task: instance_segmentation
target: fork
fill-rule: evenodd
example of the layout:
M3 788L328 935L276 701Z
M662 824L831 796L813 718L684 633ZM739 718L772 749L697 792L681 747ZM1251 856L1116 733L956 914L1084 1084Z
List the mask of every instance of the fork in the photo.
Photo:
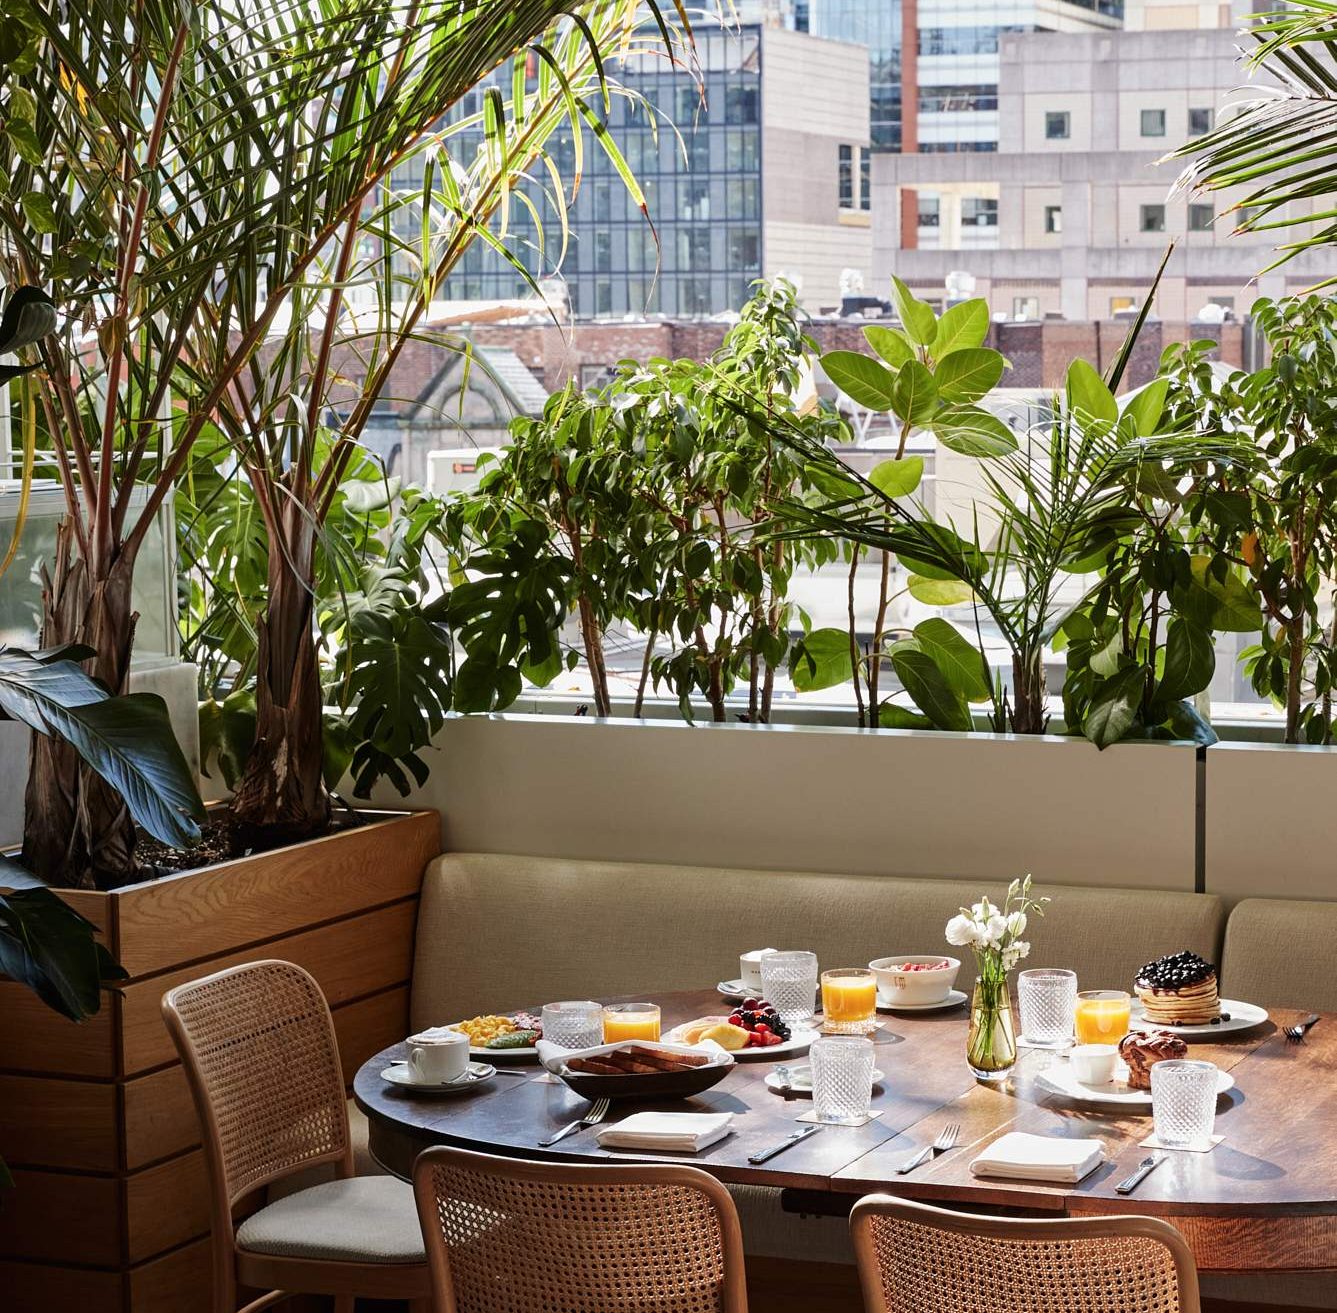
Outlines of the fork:
M907 1174L931 1157L955 1147L961 1129L959 1123L951 1123L943 1128L936 1139L896 1169L898 1174Z
M585 1116L566 1125L554 1135L538 1142L540 1147L548 1147L554 1144L579 1130L597 1125L605 1119L610 1107L610 1099L601 1098L594 1102L589 1111Z
M1297 1043L1303 1040L1307 1031L1319 1022L1321 1018L1316 1014L1311 1014L1295 1025L1285 1028L1284 1035L1288 1042Z

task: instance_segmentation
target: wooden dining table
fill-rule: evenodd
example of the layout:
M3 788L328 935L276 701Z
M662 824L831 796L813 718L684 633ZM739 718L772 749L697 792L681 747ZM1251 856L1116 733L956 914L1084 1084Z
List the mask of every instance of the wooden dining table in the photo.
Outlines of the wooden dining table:
M759 1166L747 1159L797 1130L811 1100L774 1093L764 1080L782 1061L802 1062L802 1055L744 1057L717 1086L698 1096L665 1103L615 1101L608 1121L645 1109L734 1113L731 1135L695 1154L660 1155L603 1149L587 1128L544 1150L538 1142L585 1113L591 1104L535 1065L501 1067L497 1076L460 1095L424 1097L384 1082L381 1072L405 1052L395 1045L366 1062L355 1077L354 1097L370 1121L370 1152L389 1172L408 1178L415 1155L432 1144L446 1144L498 1155L595 1163L631 1160L689 1161L727 1183L780 1187L784 1206L796 1212L843 1214L860 1195L880 1191L965 1209L1017 1215L1070 1216L1142 1213L1167 1218L1187 1236L1201 1269L1216 1272L1304 1271L1337 1268L1337 1015L1325 1017L1297 1044L1282 1033L1303 1014L1278 1009L1260 1026L1191 1044L1191 1056L1211 1061L1234 1077L1234 1087L1219 1097L1215 1131L1225 1139L1208 1152L1162 1151L1165 1161L1128 1197L1113 1190L1151 1151L1139 1145L1152 1131L1150 1112L1082 1102L1051 1092L1040 1078L1056 1055L1023 1048L1009 1080L995 1084L976 1082L965 1062L966 1008L936 1013L879 1013L881 1025L872 1037L883 1079L873 1093L873 1119L860 1127L828 1126ZM1081 1182L1070 1185L989 1179L972 1176L970 1164L986 1144L1014 1129L1045 1136L1100 1139L1106 1160ZM728 1009L713 990L659 997L666 1026ZM895 1169L952 1122L961 1125L958 1145L905 1176Z

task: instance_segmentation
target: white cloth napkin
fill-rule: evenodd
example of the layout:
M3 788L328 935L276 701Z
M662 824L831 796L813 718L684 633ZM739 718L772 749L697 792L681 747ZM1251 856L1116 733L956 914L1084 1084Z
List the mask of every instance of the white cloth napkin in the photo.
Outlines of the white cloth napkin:
M1041 1136L1020 1132L1010 1132L1002 1136L984 1149L970 1164L972 1175L1022 1180L1054 1181L1064 1183L1075 1183L1093 1171L1104 1159L1104 1145L1097 1139L1070 1139Z
M602 1128L597 1134L599 1145L606 1147L696 1152L724 1138L729 1132L733 1113L712 1114L643 1112L634 1114L615 1124Z

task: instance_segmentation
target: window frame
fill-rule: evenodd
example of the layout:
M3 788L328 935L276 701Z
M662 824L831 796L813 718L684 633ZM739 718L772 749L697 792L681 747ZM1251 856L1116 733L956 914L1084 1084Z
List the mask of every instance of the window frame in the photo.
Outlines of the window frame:
M1045 110L1044 115L1044 136L1046 141L1062 141L1071 140L1071 110ZM1050 131L1054 120L1061 120L1062 132Z

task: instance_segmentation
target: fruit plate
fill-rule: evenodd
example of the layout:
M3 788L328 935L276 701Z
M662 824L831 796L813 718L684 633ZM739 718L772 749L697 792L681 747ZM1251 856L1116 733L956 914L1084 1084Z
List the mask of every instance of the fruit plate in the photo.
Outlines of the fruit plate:
M1152 1102L1151 1091L1130 1088L1127 1082L1128 1068L1123 1062L1116 1062L1114 1081L1101 1085L1087 1085L1077 1080L1065 1058L1036 1075L1037 1083L1053 1092L1078 1102L1143 1108L1150 1110ZM1217 1076L1217 1093L1222 1094L1234 1087L1235 1079L1229 1072L1219 1070Z
M778 1044L764 1047L748 1047L732 1051L731 1056L740 1061L779 1058L805 1052L819 1035L819 1030L792 1024L790 1038ZM690 1022L675 1028L663 1036L664 1042L677 1043L682 1040L682 1032ZM727 1021L727 1016L721 1016L717 1019L721 1022Z
M1220 1004L1222 1019L1216 1022L1181 1025L1162 1024L1150 1021L1146 1018L1140 1000L1133 999L1130 1009L1130 1028L1144 1031L1163 1030L1187 1038L1207 1038L1253 1028L1267 1021L1269 1016L1266 1009L1250 1003L1222 998Z
M711 1088L726 1076L734 1064L734 1055L713 1044L700 1047L666 1042L623 1041L580 1051L582 1056L595 1057L602 1053L634 1046L667 1052L707 1053L711 1060L705 1065L668 1072L612 1074L586 1073L569 1070L561 1054L554 1055L552 1049L546 1049L544 1066L578 1094L592 1100L600 1098L620 1099L627 1098L660 1099L690 1097Z
M963 990L951 989L945 999L933 1003L913 1005L899 1003L889 999L879 991L877 998L877 1007L879 1011L903 1012L937 1012L956 1008L968 1001L968 996Z
M406 1062L401 1061L394 1063L382 1071L382 1078L389 1083L415 1094L436 1095L452 1095L462 1093L473 1087L486 1082L496 1075L495 1065L483 1062L470 1062L464 1075L454 1081L440 1082L421 1082L413 1076Z

